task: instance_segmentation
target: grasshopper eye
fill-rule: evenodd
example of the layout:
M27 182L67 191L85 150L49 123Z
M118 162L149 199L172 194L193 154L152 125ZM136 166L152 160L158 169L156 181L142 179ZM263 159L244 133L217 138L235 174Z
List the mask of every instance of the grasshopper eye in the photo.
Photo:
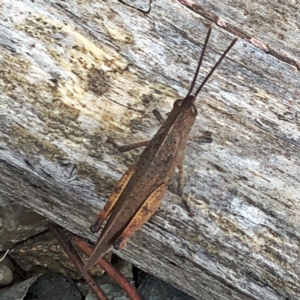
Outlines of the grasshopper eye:
M177 107L182 105L183 101L184 100L176 100L173 105L173 107Z

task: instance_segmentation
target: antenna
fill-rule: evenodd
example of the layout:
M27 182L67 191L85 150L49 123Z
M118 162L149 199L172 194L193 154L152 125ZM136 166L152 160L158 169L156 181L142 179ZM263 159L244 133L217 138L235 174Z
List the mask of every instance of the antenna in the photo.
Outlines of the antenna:
M205 78L198 89L197 89L195 94L193 97L193 99L189 98L193 103L197 97L199 93L202 89L205 84L219 65L234 45L237 42L238 38L235 38L221 56L217 63L214 66L209 73ZM204 55L211 33L213 25L211 25L208 31L203 48L201 52L200 58L197 67L196 71L194 76L189 90L186 97L191 96L192 91L195 85L202 63Z
M199 93L205 84L211 76L215 70L216 69L227 54L237 41L238 40L237 38L233 40L226 50L222 55L218 61L211 70L204 80L200 86L197 90L194 97L196 98Z
M200 58L198 63L196 71L192 82L189 90L187 94L187 96L191 94L196 82L202 63L206 48L210 37L213 26L212 24L211 24L207 34L203 48L201 52Z

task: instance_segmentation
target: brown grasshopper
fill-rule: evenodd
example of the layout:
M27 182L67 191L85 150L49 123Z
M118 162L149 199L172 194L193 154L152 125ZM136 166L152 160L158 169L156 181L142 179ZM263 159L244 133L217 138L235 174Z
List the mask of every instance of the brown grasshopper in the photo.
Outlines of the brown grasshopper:
M142 146L146 146L140 157L138 162L127 170L115 187L103 209L98 216L94 224L90 228L93 233L97 232L100 228L103 222L107 219L106 224L88 261L82 270L82 274L90 268L113 247L118 250L122 249L131 235L141 227L154 213L160 206L176 167L179 169L178 194L182 194L183 184L183 165L185 149L189 134L197 116L197 110L194 103L200 91L215 70L232 47L236 43L237 39L233 40L229 47L225 51L197 90L194 96L191 94L196 82L207 44L211 33L212 27L209 28L205 42L192 83L186 97L182 100L175 101L173 108L154 137L149 141L134 144L128 147L126 146L118 150L125 151ZM155 114L162 123L162 118L156 110Z

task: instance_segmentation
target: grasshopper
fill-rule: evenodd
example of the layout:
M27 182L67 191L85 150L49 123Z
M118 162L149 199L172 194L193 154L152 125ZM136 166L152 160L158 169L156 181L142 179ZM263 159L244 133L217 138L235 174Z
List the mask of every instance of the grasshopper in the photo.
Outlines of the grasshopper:
M210 26L200 57L194 77L186 97L182 100L175 101L173 107L166 120L164 121L158 111L153 112L162 124L163 123L161 127L151 140L138 143L129 146L121 147L119 151L125 151L142 146L146 146L137 163L126 171L112 192L105 206L98 216L95 223L89 229L94 233L99 230L103 222L107 219L106 225L102 231L91 256L81 272L85 272L96 263L98 259L102 257L114 247L117 250L121 250L125 245L130 236L142 226L154 213L160 206L176 167L179 169L178 192L179 196L182 192L183 186L183 176L184 172L183 165L185 149L189 134L197 116L197 110L194 103L200 91L215 70L238 39L234 39L196 91L194 95L191 94L196 82L205 51L208 43L212 28Z

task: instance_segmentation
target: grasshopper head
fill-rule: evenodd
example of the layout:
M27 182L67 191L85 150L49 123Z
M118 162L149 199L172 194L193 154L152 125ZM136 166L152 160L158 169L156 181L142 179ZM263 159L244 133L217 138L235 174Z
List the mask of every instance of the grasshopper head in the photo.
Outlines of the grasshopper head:
M182 105L181 103L182 108L188 109L193 106L196 99L196 97L192 95L187 95L182 101Z
M181 111L190 111L190 112L192 116L196 116L197 114L197 110L194 104L196 97L192 96L193 95L188 95L187 97L182 100L178 100L174 102L174 108L180 108Z

